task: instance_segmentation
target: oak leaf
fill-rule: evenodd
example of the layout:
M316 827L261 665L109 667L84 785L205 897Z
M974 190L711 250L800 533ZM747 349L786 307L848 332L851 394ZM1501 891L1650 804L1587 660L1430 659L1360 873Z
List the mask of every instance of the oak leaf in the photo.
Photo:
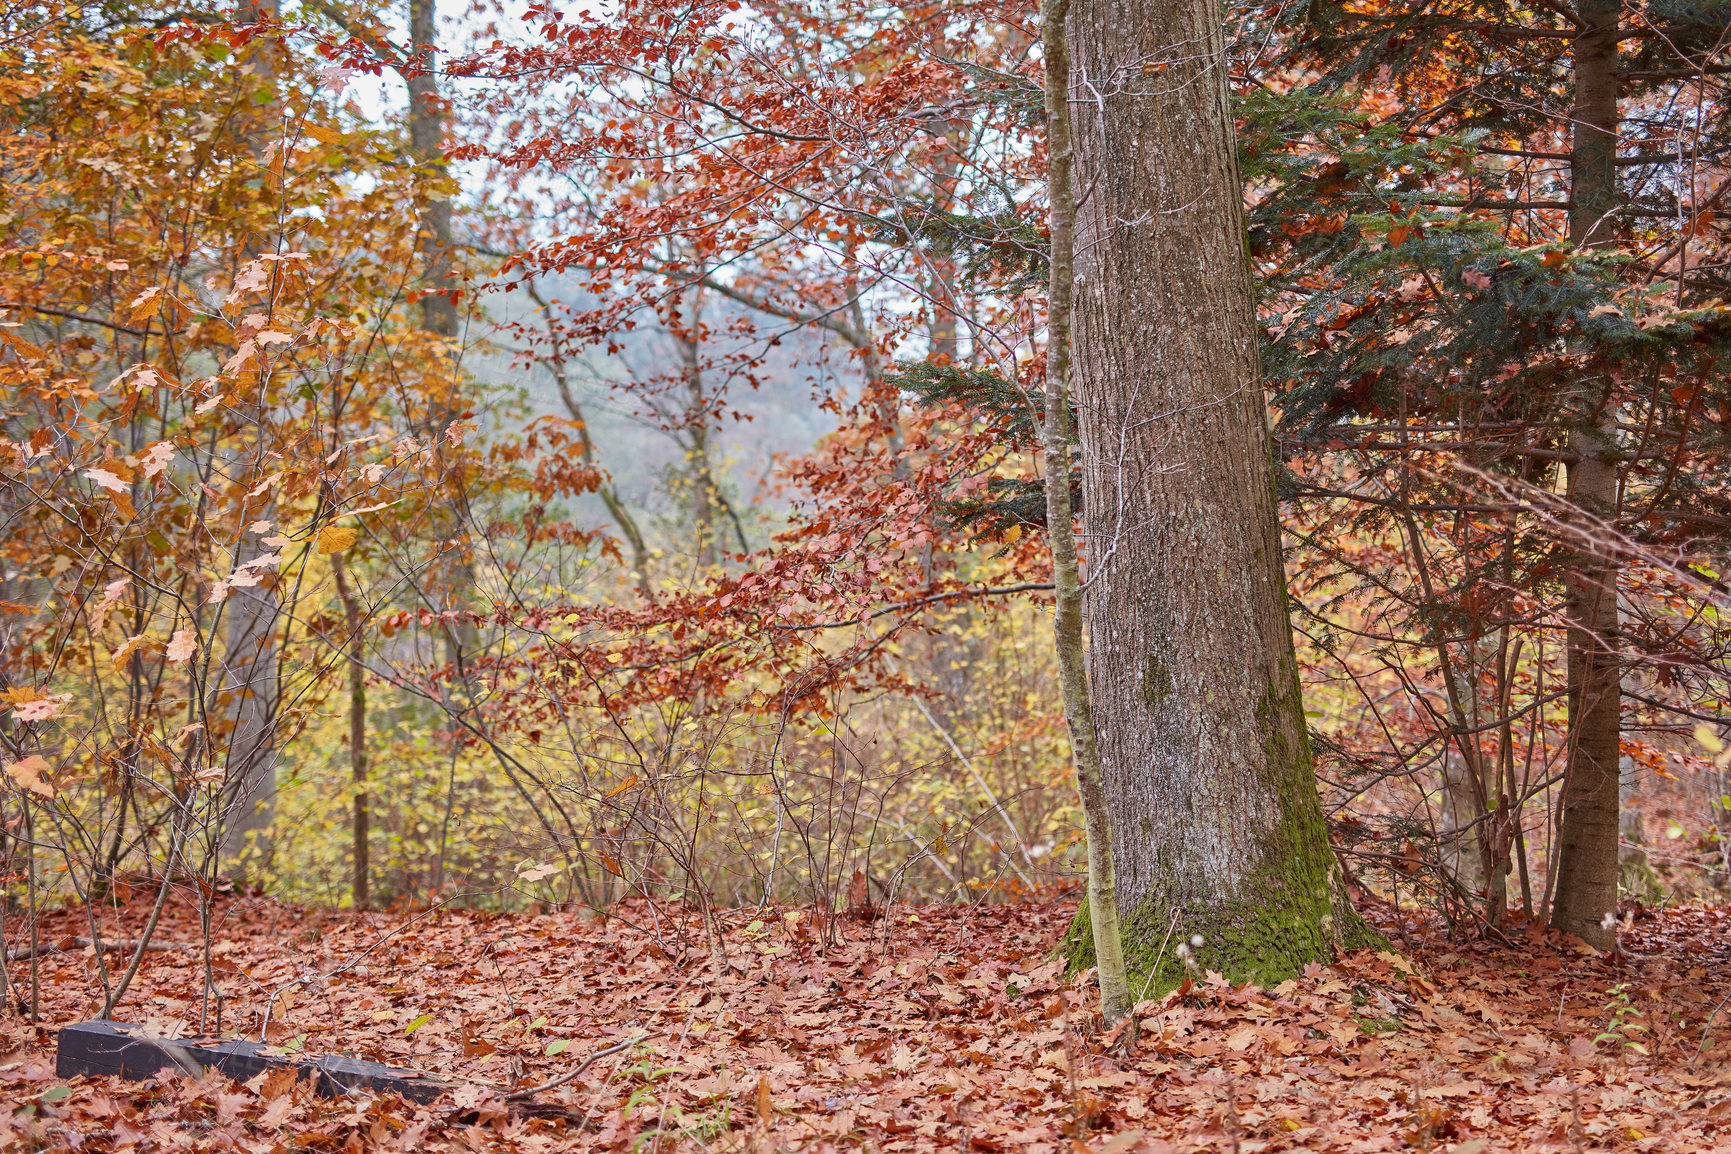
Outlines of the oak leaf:
M71 700L71 694L46 695L33 687L23 686L0 693L0 699L10 703L18 720L28 722L46 721L59 716L61 707Z
M353 546L358 536L355 529L346 526L326 525L319 529L316 538L316 549L319 554L326 555L341 553Z
M84 476L110 492L121 494L126 494L130 491L128 482L116 473L107 468L90 468L85 471Z
M133 654L143 648L150 643L149 637L143 633L128 638L121 646L114 650L111 656L112 664L117 668L123 668Z
M165 656L169 662L178 664L187 661L197 653L199 648L199 639L195 629L179 629L171 637Z
M123 577L109 583L105 586L103 595L95 607L90 611L90 629L93 633L101 629L109 613L131 583L131 577Z
M176 447L169 441L159 441L150 445L141 459L141 466L145 477L150 478L162 472L176 456Z

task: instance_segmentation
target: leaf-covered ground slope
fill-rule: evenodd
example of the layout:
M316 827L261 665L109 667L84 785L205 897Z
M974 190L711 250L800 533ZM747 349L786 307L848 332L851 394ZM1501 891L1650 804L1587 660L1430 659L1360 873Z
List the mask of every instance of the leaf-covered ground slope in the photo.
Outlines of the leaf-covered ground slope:
M645 1149L1270 1150L1731 1150L1731 1022L1720 1002L1731 992L1731 931L1725 910L1696 907L1636 914L1623 932L1623 953L1605 957L1537 931L1461 946L1382 921L1408 955L1360 953L1271 990L1235 989L1204 975L1191 990L1142 1003L1139 1051L1091 1028L1087 997L1046 959L1074 903L897 909L893 918L844 922L845 945L820 951L804 913L727 914L724 976L695 921L678 926L666 910L628 902L608 921L573 911L534 916L337 914L236 897L217 904L212 941L226 1032L257 1031L273 990L270 1039L288 1050L341 1051L473 1081L429 1108L388 1097L326 1102L280 1076L241 1085L220 1077L167 1076L147 1084L53 1076L54 1026L92 1015L98 985L81 912L44 920L39 968L42 1028L21 1022L15 1000L0 1023L0 1149L280 1151ZM169 1034L199 1031L202 948L192 912L170 910L158 937L174 947L149 951L123 1016ZM513 1102L507 1093L559 1078L592 1053L642 1035L642 1044L601 1059L568 1084ZM28 983L29 965L14 933L9 974ZM148 910L127 908L119 919L135 935Z

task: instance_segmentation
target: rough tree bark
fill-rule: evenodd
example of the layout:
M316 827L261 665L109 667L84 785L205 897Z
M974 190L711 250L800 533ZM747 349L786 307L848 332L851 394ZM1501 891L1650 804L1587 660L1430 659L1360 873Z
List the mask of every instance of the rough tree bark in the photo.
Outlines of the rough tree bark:
M1239 978L1273 979L1373 937L1346 898L1317 795L1289 620L1265 400L1261 383L1219 0L1079 0L1071 10L1077 190L1075 367L1089 563L1088 657L1130 968L1169 985L1186 972L1161 945L1175 922L1179 944L1201 935L1194 963ZM1086 961L1086 934L1072 937L1073 960Z
M1615 928L1604 923L1614 913L1618 897L1620 800L1619 775L1621 693L1617 643L1619 627L1617 558L1588 520L1566 577L1569 755L1563 792L1552 925L1604 949L1615 945ZM1575 92L1571 170L1570 239L1580 247L1598 247L1610 241L1612 216L1617 205L1616 160L1619 85L1617 51L1621 0L1587 0L1579 6L1573 61ZM1615 520L1619 486L1613 414L1600 396L1583 396L1583 425L1570 436L1578 461L1569 467L1570 500L1594 521Z
M242 876L270 851L262 841L273 824L277 791L275 728L280 700L280 673L276 634L283 611L275 574L266 574L257 586L232 589L223 610L227 617L227 640L221 667L221 693L227 701L228 741L218 843L220 862L231 872ZM261 381L258 397L242 400L243 419L254 428L252 444L235 463L235 478L249 491L263 477L269 463L265 427L268 417ZM242 531L235 545L235 563L242 564L272 550L262 544L259 535ZM258 0L241 6L238 14L248 22L275 20L279 15L277 0ZM238 513L238 527L275 516L274 496L267 494L258 509L243 507ZM267 78L274 74L267 44L260 43L248 69ZM261 132L248 143L254 155L261 155L271 141ZM256 245L247 246L248 255L256 255Z
M1089 943L1096 966L1103 1015L1110 1024L1120 1020L1133 1009L1125 965L1116 892L1111 816L1106 798L1084 646L1083 601L1070 488L1063 480L1071 476L1069 398L1077 205L1073 169L1072 120L1069 107L1070 57L1065 21L1071 0L1047 0L1042 12L1041 29L1044 53L1049 154L1050 256L1047 359L1045 369L1042 444L1046 477L1061 482L1045 484L1048 532L1054 575L1054 640L1059 661L1061 689L1087 838Z
M244 876L269 850L254 837L267 835L273 823L277 790L275 729L280 699L280 678L277 633L282 610L274 573L255 586L231 590L225 608L228 617L227 642L221 666L221 693L231 701L228 711L230 726L222 803L221 859L231 871ZM251 534L243 536L236 551L237 563L244 563L265 551ZM269 504L251 514L269 519L274 507Z

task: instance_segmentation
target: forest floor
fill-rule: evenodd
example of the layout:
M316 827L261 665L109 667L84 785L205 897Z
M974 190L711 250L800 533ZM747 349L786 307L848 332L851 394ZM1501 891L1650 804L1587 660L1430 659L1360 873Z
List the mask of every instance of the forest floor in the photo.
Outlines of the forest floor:
M1503 941L1450 942L1384 918L1380 925L1403 953L1360 952L1267 991L1204 978L1190 990L1143 1003L1138 1052L1091 1027L1092 991L1066 981L1047 953L1073 914L1074 902L897 908L892 918L842 922L843 944L820 949L802 912L727 913L725 975L693 923L677 928L666 909L629 901L605 921L588 911L496 916L447 910L419 916L334 913L233 896L215 904L213 966L225 995L224 1032L257 1031L273 990L269 1038L286 1052L348 1053L466 1081L429 1107L390 1096L324 1101L290 1078L163 1075L145 1083L54 1076L56 1028L93 1016L102 1003L94 953L71 940L90 931L78 910L43 919L38 973L40 1026L17 1016L30 993L28 960L12 960L13 998L0 1017L0 1150L423 1150L665 1150L1276 1151L1731 1150L1731 917L1726 909L1695 906L1634 914L1612 956L1526 926ZM169 904L158 937L173 947L149 951L119 1016L169 1036L199 1033L203 953L194 913ZM524 1107L506 1093L557 1078L591 1054L642 1037ZM147 906L121 908L118 922L136 935Z

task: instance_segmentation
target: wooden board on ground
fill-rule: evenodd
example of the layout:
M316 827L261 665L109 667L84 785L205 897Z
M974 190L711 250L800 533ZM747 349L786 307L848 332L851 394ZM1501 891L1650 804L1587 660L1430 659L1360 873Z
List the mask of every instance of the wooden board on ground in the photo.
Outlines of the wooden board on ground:
M59 1033L56 1072L62 1078L78 1075L104 1075L141 1081L168 1067L197 1073L212 1067L242 1082L262 1072L286 1068L315 1076L317 1092L330 1098L359 1090L396 1093L409 1100L427 1103L453 1088L453 1084L415 1072L333 1054L315 1058L302 1054L289 1054L257 1042L208 1038L167 1039L148 1035L142 1026L96 1019L64 1027Z

